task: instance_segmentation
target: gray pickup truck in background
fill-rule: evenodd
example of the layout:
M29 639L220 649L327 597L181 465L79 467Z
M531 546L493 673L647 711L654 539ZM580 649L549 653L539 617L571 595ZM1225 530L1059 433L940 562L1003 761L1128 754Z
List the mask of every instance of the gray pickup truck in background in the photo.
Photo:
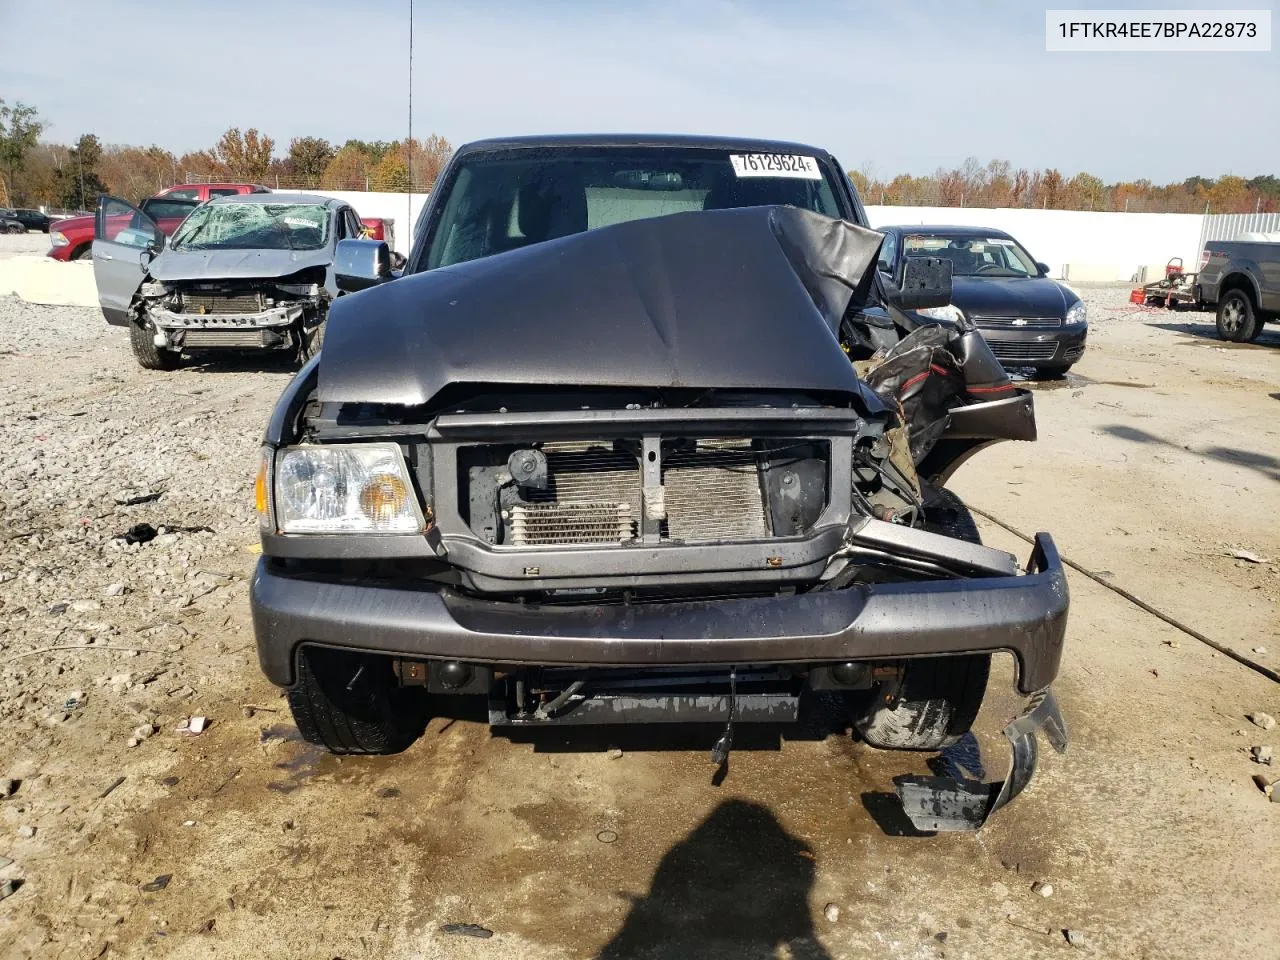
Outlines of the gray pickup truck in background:
M1254 341L1261 333L1264 323L1280 319L1280 242L1244 241L1212 241L1206 244L1197 281L1198 289L1197 300L1207 307L1216 309L1216 326L1221 339L1237 342Z

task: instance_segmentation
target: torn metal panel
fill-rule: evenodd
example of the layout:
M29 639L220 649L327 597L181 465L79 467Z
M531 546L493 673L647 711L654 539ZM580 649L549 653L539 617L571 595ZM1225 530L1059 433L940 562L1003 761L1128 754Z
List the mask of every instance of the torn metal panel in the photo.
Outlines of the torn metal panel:
M846 394L877 410L880 406L858 379L840 345L836 331L849 301L866 282L882 238L874 231L791 207L755 207L674 215L618 224L411 276L337 301L330 317L326 344L341 362L321 363L317 398L321 401L423 405L449 384L464 383L809 391Z
M905 813L917 830L931 832L975 831L981 828L993 814L1023 791L1033 776L1038 754L1036 732L1043 729L1051 745L1059 753L1065 753L1068 742L1067 728L1052 693L1046 688L1031 697L1022 714L1005 727L1003 732L1011 747L1010 771L1003 781L990 784L958 777L909 775L895 778L895 784Z
M333 259L333 250L330 245L317 250L219 249L214 250L171 248L166 250L150 264L147 271L153 280L165 282L193 280L238 280L283 278L310 267L328 268Z

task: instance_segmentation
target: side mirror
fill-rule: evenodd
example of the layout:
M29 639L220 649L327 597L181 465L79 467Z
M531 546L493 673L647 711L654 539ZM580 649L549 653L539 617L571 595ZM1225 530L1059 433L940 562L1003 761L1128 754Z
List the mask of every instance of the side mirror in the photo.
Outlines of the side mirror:
M937 257L907 257L903 263L901 285L891 297L895 306L905 310L916 310L949 305L952 299L952 263L949 259Z
M1040 277L1048 276L1051 271L1048 265L1042 262L1036 262L1036 267Z
M335 254L334 269L336 285L343 292L354 293L382 283L392 279L390 249L384 241L353 239L338 240Z

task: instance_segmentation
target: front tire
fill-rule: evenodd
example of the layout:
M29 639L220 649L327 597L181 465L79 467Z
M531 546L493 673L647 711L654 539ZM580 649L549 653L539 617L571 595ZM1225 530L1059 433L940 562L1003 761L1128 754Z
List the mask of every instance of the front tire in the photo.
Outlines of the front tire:
M75 251L69 259L73 261L78 261L91 259L92 253L91 245L85 245Z
M868 745L881 749L936 751L956 743L970 729L981 707L990 673L990 653L958 656L919 658L896 663L902 672L896 681L877 683L853 717L853 726ZM953 492L944 490L926 490L925 527L929 531L975 543L982 542L971 512Z
M397 686L390 659L383 656L312 647L301 649L296 680L286 693L294 719L303 738L336 754L393 754L407 749L423 732L427 718L423 690Z
M1232 342L1249 342L1257 337L1261 327L1256 310L1247 292L1239 288L1233 288L1225 293L1219 301L1216 319L1216 326L1220 338Z
M132 351L139 365L144 369L170 371L177 369L181 363L181 356L179 352L158 347L154 341L154 331L135 323L130 323L130 338Z

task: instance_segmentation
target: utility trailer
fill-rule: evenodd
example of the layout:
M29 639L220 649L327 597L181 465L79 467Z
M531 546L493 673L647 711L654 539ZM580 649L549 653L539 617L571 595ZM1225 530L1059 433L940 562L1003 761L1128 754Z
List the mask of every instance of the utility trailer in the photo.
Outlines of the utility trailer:
M1130 302L1137 304L1156 306L1162 305L1168 309L1176 309L1178 304L1199 304L1196 286L1197 273L1184 273L1182 257L1173 257L1166 265L1164 278L1134 289L1130 296Z

